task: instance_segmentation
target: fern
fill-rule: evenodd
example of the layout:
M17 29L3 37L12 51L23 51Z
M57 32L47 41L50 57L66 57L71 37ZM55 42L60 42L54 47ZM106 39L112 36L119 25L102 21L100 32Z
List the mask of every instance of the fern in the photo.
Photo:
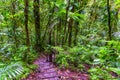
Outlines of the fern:
M3 67L3 63L1 68L0 66L0 80L11 80L15 79L23 73L24 71L22 64L22 62L16 62L18 63L13 63L6 66L5 64Z
M64 49L62 47L57 46L53 47L51 47L60 53L64 53Z

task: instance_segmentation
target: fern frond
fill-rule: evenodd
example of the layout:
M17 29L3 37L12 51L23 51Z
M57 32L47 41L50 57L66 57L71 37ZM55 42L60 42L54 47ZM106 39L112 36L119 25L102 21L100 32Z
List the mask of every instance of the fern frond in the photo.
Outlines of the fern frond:
M7 65L6 65L0 68L0 80L11 80L22 74L24 70L21 62L16 62L18 63L14 63Z

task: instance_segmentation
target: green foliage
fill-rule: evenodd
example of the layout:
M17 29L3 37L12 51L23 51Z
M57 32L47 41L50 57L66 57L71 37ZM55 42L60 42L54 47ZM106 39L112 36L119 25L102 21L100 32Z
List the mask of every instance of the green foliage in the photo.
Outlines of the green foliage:
M11 80L22 73L23 71L23 66L22 68L21 64L17 63L18 64L14 63L16 64L11 64L7 66L2 66L0 69L0 78L1 80L5 80L6 78L6 80L10 79Z
M64 49L62 47L56 46L55 47L51 47L56 50L60 53L64 53Z
M93 60L93 58L96 53L96 50L95 52L91 52L91 50L83 46L75 46L77 47L69 48L68 49L63 51L63 48L62 51L59 51L59 54L57 54L56 60L55 60L57 64L61 65L59 66L63 66L63 65L68 68L68 67L70 68L74 67L73 68L75 67L81 69L79 70L83 70L80 68L85 68L81 65L84 63L85 64L91 64Z
M112 79L108 69L104 67L105 68L101 68L98 66L107 66L112 71L113 71L119 75L119 70L120 66L119 59L120 61L119 55L120 51L119 42L117 41L107 41L107 45L102 47L103 46L98 47L100 46L88 45L84 45L86 46L82 45L75 46L72 48L68 48L65 50L66 49L61 49L61 47L56 47L56 50L58 50L59 54L57 54L56 60L55 60L58 65L60 65L60 67L62 67L74 69L85 70L85 66L84 68L83 64L88 64L94 67L92 68L91 68L89 72L90 72L91 78L93 80L105 79L110 80L108 79L113 80L115 79ZM116 68L110 68L111 66L114 67L118 67ZM96 67L97 66L99 67Z
M100 47L88 45L84 46L82 45L80 45L69 49L68 52L71 53L69 54L75 58L73 59L77 59L73 61L77 62L75 61L80 62L77 64L83 63L83 62L88 64L92 64L90 63L94 61L93 60L96 58L96 54L98 54L99 48Z
M69 57L70 59L69 55L63 54L65 53L60 53L60 54L56 56L56 60L55 61L60 67L61 68L67 68L69 66L68 61Z
M25 75L30 72L30 69L23 65L25 64L22 62L11 62L10 64L6 64L0 63L1 67L0 65L0 80L9 80L18 79L16 80L21 79L21 77L25 76ZM27 73L25 74L23 73Z
M30 47L30 52L28 52L27 58L27 62L31 64L32 62L33 64L33 62L37 57L38 59L39 54L37 53L36 52L36 51L31 48Z
M98 54L98 58L102 61L101 62L107 63L106 62L110 64L114 65L115 63L119 61L119 58L120 54L119 56L120 51L119 53L120 49L119 43L120 44L118 41L110 41L106 43L109 45L102 47L100 47L100 52L99 50L100 54ZM114 63L114 64L113 64L113 63Z
M40 34L40 39L37 41L41 43L40 48L44 48L46 53L51 53L51 49L53 49L57 51L55 62L62 68L62 67L69 68L76 68L82 70L85 68L82 64L88 64L92 67L93 67L90 71L91 79L96 80L102 79L106 79L110 80L110 76L109 75L108 70L98 67L95 66L105 66L112 71L113 71L119 75L120 61L120 43L119 39L120 21L120 0L108 0L110 1L110 14L111 22L110 20L111 30L112 28L111 35L113 32L113 40L109 41L105 41L108 40L109 31L108 22L108 14L107 9L109 6L107 6L106 0L80 0L82 1L76 0L52 0L54 1L46 0L41 0L39 9L40 11L40 33L36 34ZM30 69L34 67L29 65L38 57L38 55L34 49L34 45L36 44L36 40L35 35L38 29L34 28L38 21L34 21L35 17L33 7L34 1L30 0L29 0L28 7L28 31L30 42L30 47L26 46L26 34L25 27L24 8L25 10L24 0L0 0L0 62L0 71L1 75L0 76L0 80L4 79L8 79L8 77L12 79L17 79L17 76L21 76L25 70L27 75L29 71L29 69L25 67L28 67L28 65ZM67 46L69 42L68 42L71 37L71 41L72 47ZM53 45L58 45L54 47ZM25 68L26 70L23 69ZM4 73L6 74L1 74Z
M15 51L14 44L4 44L2 48L0 50L0 62L1 60L0 65L0 80L11 80L15 79L20 80L21 78L25 78L33 69L37 68L36 66L32 65L29 64L32 63L37 57L38 56L32 48L30 48L30 52L27 54L30 54L26 57L27 61L26 62L22 60L24 60L24 54L27 52L28 48L26 46L22 45Z
M108 72L108 71L103 68L97 67L95 68L91 68L89 71L91 80L118 80L113 78L112 77Z
M109 68L109 70L114 72L118 74L119 76L120 74L120 69L118 68Z
M119 0L116 0L115 5L116 3L116 7L117 9L120 8L120 4L119 6L120 2Z
M77 21L84 20L84 15L77 13L75 13L69 12L70 17Z

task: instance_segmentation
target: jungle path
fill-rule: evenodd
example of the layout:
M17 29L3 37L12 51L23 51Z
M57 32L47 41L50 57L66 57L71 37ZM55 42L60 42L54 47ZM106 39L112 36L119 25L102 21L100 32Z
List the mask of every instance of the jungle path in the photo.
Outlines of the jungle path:
M41 57L37 59L34 63L34 64L38 65L38 67L33 73L29 74L27 78L23 80L89 80L89 78L87 74L83 73L79 73L73 72L69 70L61 70L52 63L47 61L47 57L45 56L41 56Z

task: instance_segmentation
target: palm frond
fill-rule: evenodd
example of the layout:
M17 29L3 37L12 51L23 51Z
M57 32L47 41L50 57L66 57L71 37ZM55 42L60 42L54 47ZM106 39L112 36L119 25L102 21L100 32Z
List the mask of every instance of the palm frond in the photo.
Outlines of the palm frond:
M17 63L12 63L8 65L3 65L5 66L0 67L0 80L12 80L16 78L18 77L16 76L20 76L24 71L23 67L21 62L15 62Z

